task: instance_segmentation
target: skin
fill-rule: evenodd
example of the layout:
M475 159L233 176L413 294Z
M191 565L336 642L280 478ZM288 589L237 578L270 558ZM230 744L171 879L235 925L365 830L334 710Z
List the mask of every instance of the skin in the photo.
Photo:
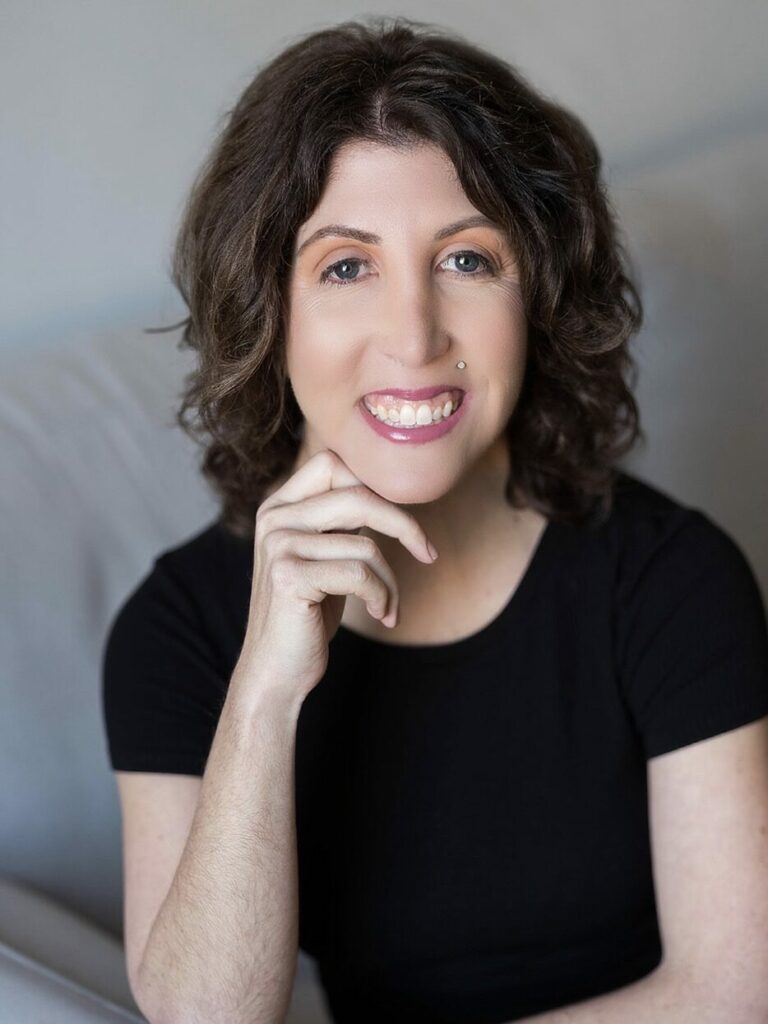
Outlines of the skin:
M502 563L523 569L547 521L536 510L512 510L503 495L510 462L503 431L520 395L527 356L527 332L517 263L505 234L488 226L471 227L436 242L433 237L439 228L479 212L465 195L450 160L437 146L425 144L405 150L355 140L337 151L322 199L298 232L289 282L286 357L293 392L304 416L304 436L293 472L322 447L334 450L360 480L377 493L415 515L442 556L432 565L419 564L397 539L365 527L359 532L374 539L397 576L401 598L401 625L409 603L414 614L429 593L462 593L479 575L499 565L499 546L507 553ZM369 391L392 387L413 388L442 383L457 385L473 393L461 424L439 440L416 445L394 443L378 436L365 422L356 404ZM315 230L330 224L350 225L380 235L380 245L345 237L322 237L298 251ZM455 257L468 250L491 261L491 269L474 256ZM335 263L328 282L321 281L321 273ZM345 621L358 615L349 601ZM501 592L509 590L507 569ZM455 366L461 358L468 364L462 371Z

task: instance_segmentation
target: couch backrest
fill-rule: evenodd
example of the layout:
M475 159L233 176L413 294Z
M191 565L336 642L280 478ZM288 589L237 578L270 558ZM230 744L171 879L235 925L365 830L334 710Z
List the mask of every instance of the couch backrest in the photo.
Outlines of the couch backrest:
M199 449L172 423L185 373L193 367L193 353L178 350L179 331L145 336L139 324L133 332L116 332L32 352L0 350L0 630L2 714L0 718L0 874L23 881L118 934L122 926L119 802L105 744L100 704L100 663L106 631L115 611L160 551L196 531L217 514L214 499L198 470Z

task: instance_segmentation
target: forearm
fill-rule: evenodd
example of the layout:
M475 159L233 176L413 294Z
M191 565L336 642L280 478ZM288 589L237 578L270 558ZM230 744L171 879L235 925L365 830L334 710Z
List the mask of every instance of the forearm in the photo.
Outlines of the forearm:
M212 743L189 836L172 884L151 929L137 979L143 1012L155 1011L151 1024L276 1024L284 1018L290 1001L298 956L298 879L294 795L294 760L296 725L300 704L256 694L235 672Z
M662 966L638 981L603 995L519 1020L514 1024L765 1024L764 1012L756 1006L740 1005L737 999L727 999L712 987L697 983L692 979L665 970Z

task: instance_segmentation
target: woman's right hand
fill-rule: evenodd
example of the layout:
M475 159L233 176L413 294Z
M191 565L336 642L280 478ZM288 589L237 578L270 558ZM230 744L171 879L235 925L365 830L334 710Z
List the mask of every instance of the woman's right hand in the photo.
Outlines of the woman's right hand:
M365 486L335 453L325 448L312 456L258 507L255 522L253 575L247 629L237 668L239 678L270 679L269 685L285 687L302 700L326 673L329 645L338 630L348 594L363 599L370 614L392 628L398 620L399 594L395 575L373 539L355 534L363 525L398 539L421 562L431 564L426 534L414 516Z

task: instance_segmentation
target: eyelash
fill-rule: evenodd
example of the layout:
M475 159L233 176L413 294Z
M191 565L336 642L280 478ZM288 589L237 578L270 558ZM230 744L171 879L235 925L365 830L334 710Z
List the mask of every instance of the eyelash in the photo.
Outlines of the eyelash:
M368 266L370 261L359 258L350 257L335 262L323 270L320 276L320 283L340 287L358 283L356 278L345 281L335 281L330 279L331 273L339 266L345 263L358 263L364 266ZM483 276L488 273L495 274L495 267L491 260L483 255L472 250L463 250L449 255L446 260L468 255L477 257L483 264L485 269L482 273L454 272L459 276L469 278Z

